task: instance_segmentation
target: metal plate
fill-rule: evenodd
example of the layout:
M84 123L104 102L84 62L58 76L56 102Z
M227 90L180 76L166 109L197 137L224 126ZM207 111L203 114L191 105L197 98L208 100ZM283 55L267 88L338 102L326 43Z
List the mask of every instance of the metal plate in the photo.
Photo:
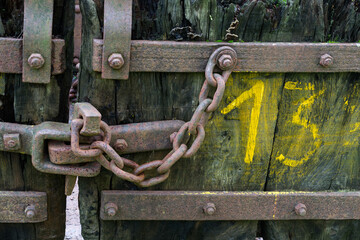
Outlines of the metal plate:
M130 72L204 72L209 57L214 50L221 46L230 46L236 50L238 57L237 65L233 71L249 72L253 71L260 72L360 72L360 59L359 55L360 47L360 43L252 43L234 43L186 42L160 41L142 41L131 41L131 51ZM94 40L93 47L93 71L102 72L102 40ZM327 53L333 57L333 65L328 67L324 67L319 64L321 56Z
M186 191L102 191L100 217L104 220L184 220L188 221L219 220L287 220L320 219L360 219L360 192L208 192ZM109 203L114 203L118 209L114 216L109 216L105 211L105 205ZM295 214L295 206L300 203L304 204L307 208L305 217ZM205 215L203 208L208 203L214 203L216 210L213 215Z
M132 0L104 0L104 46L102 54L102 78L109 79L128 79L129 74L130 54L131 37L132 17ZM120 53L124 60L124 65L119 69L112 69L108 63L108 59L112 53Z
M23 64L23 53L22 51L23 47L23 43L22 39L8 38L0 38L0 55L2 56L0 59L0 73L10 73L21 74L23 70L22 68ZM52 39L52 74L55 75L63 73L65 70L66 65L65 64L65 41L62 39Z
M170 120L168 121L162 121L141 123L137 123L120 125L110 126L112 135L110 145L114 146L117 139L124 139L129 146L119 153L124 154L171 149L172 145L169 137L173 132L177 132L184 123L183 121L177 120ZM48 146L50 161L56 164L70 164L87 162L91 162L96 160L95 158L83 157L79 157L75 156L71 149L71 146L59 141L49 141ZM80 147L83 149L89 149L89 144Z
M42 222L47 220L47 197L45 192L33 192L11 191L0 191L0 223L29 223ZM36 214L32 217L27 217L25 211L28 206L33 206Z
M23 40L23 82L40 83L49 83L51 74L51 38L52 32L53 10L53 0L24 0L24 17ZM31 68L28 62L29 57L34 53L41 54L41 55L45 61L43 66L38 69Z

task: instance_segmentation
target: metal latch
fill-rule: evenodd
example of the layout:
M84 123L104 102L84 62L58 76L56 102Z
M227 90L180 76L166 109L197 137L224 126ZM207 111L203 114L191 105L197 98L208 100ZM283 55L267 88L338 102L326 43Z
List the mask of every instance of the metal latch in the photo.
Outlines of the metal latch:
M45 122L36 126L31 126L9 123L0 123L0 133L2 137L2 143L0 140L0 150L15 152L32 155L32 164L37 170L47 173L67 175L66 184L66 194L70 194L75 182L76 176L91 177L99 174L101 166L113 172L116 176L142 187L149 187L165 181L169 177L171 167L181 158L188 158L194 155L198 150L205 137L205 126L211 113L216 110L223 96L225 89L225 84L232 70L236 64L237 58L236 52L231 47L220 47L213 52L208 61L205 71L205 80L199 96L199 104L189 122L175 120L130 124L115 126L109 126L101 120L101 114L90 103L76 103L71 124L51 122ZM133 161L120 156L120 154L169 149L173 149L161 160L156 160L140 165ZM215 93L211 97L209 92L213 86ZM216 67L222 69L222 73L215 73ZM129 172L123 170L125 165L132 170ZM145 174L150 171L155 172L155 176Z

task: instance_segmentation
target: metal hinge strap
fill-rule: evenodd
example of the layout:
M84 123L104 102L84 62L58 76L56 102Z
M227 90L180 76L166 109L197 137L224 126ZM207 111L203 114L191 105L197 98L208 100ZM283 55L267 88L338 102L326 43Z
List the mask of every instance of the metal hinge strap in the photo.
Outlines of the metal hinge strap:
M51 74L51 48L52 50L51 41L52 33L53 11L53 0L24 0L24 16L23 39L23 82L38 83L49 83Z
M104 0L104 45L102 55L102 78L109 79L128 79L129 75L130 61L131 30L132 24L132 0Z

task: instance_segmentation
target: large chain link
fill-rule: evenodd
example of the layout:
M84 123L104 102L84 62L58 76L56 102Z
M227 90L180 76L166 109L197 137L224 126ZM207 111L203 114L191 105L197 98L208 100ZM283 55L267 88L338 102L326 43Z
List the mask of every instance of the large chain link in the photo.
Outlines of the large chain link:
M208 61L205 71L205 80L199 95L199 104L194 113L190 121L185 123L179 130L170 136L174 148L161 160L156 160L140 165L131 160L121 157L110 145L111 132L110 128L105 122L101 122L100 126L104 137L102 141L96 141L91 144L90 149L81 149L79 143L80 135L80 131L84 123L83 119L74 119L71 123L71 147L73 152L76 156L87 157L93 157L105 168L111 171L117 176L125 180L132 182L141 187L149 187L160 183L166 180L169 176L171 167L181 158L190 158L198 151L205 137L205 132L204 127L208 120L211 113L215 111L218 107L224 94L226 82L236 64L237 58L236 53L231 47L221 47L213 52ZM155 171L155 176L147 178L144 172ZM214 73L215 65L223 70L222 74ZM215 92L212 98L209 96L210 88L216 88ZM132 173L123 170L124 165L132 169ZM195 139L189 144L191 138ZM105 156L105 155L111 160L109 161Z

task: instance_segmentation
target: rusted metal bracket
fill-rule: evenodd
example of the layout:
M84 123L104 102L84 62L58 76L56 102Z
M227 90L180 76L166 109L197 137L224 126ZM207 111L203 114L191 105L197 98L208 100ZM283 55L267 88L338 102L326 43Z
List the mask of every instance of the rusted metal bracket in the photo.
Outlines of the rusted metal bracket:
M360 72L360 60L359 55L360 43L252 43L229 43L207 42L185 42L163 41L152 41L132 40L131 45L130 72L204 72L209 57L214 50L222 46L228 46L233 48L237 52L238 60L236 65L233 71L250 72ZM92 61L93 71L102 72L103 58L103 40L95 39L93 42L93 54Z
M345 219L360 219L360 192L210 192L188 191L112 191L102 191L101 196L100 218L104 220L177 220L192 221L225 220L279 220L330 219L344 220Z
M129 75L130 55L131 34L132 20L132 0L104 0L104 46L102 50L102 78L111 79L128 79Z
M42 222L47 220L47 197L45 192L17 191L0 191L0 223L31 223Z
M49 83L51 74L51 39L52 33L53 11L53 0L24 0L24 16L23 39L23 82L38 83Z
M0 55L2 56L0 59L0 73L8 73L21 74L23 71L23 39L7 38L0 38ZM52 53L51 61L52 75L56 75L61 74L65 71L66 64L65 63L65 41L62 39L52 39L52 46L51 55Z
M0 123L0 151L6 151L32 155L32 164L39 171L47 173L87 177L96 176L100 171L101 166L91 158L84 160L73 155L70 146L63 143L69 142L71 138L70 124L51 122L45 122L35 126L24 125L12 123ZM129 153L171 149L172 145L170 141L170 135L178 130L185 122L177 120L168 120L170 121L153 122L130 124L111 126L111 137L110 144L121 153ZM126 142L127 147L121 146L117 147L119 139ZM91 139L80 139L82 143L92 142ZM48 155L46 149L49 141L49 153ZM78 165L83 162L87 162L86 164ZM59 142L54 142L50 140L61 141ZM73 163L78 163L74 165L69 165Z

